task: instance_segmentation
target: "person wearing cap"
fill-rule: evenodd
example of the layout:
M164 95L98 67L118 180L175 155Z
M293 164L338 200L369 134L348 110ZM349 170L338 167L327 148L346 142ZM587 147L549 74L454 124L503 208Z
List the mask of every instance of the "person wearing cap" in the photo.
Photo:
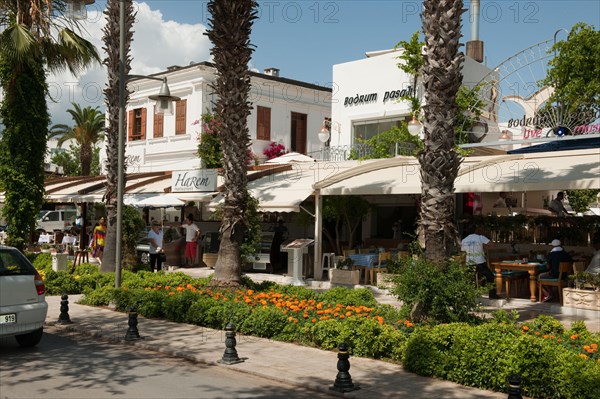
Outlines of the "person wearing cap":
M150 262L151 269L155 272L160 271L162 267L162 254L164 254L163 245L163 233L160 222L153 220L151 223L151 228L148 234L148 237L150 244L149 248Z
M551 242L552 248L550 252L546 258L548 271L540 274L537 279L557 279L559 276L559 266L561 262L568 262L572 261L571 255L563 249L562 245L560 240L555 239ZM543 294L540 302L546 302L552 298L552 294L547 288L543 287Z

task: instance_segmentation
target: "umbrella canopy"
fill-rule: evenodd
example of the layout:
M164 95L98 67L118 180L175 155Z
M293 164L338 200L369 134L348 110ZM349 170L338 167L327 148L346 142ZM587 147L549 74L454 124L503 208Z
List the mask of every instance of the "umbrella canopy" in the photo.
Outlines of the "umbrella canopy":
M144 198L137 201L131 201L130 205L137 207L145 207L162 208L182 206L186 203L182 200L170 194L161 194L153 196Z
M271 164L284 164L296 162L316 162L316 160L308 156L295 152L291 152L281 156L271 159L264 163Z

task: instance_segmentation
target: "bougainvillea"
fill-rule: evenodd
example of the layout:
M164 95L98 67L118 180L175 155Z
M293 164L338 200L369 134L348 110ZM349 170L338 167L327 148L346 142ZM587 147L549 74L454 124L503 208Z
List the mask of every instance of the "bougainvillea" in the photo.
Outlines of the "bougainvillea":
M285 147L285 146L279 143L275 142L271 142L264 150L263 153L269 160L283 155L288 153L289 152Z

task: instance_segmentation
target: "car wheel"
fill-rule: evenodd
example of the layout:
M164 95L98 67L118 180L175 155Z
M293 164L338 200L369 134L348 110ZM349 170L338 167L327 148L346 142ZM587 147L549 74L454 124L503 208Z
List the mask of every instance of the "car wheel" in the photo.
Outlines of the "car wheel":
M141 252L139 258L141 263L145 265L149 265L150 263L150 258L149 253L145 252Z
M39 343L43 335L43 328L39 329L29 333L15 336L18 343L21 347L33 347Z

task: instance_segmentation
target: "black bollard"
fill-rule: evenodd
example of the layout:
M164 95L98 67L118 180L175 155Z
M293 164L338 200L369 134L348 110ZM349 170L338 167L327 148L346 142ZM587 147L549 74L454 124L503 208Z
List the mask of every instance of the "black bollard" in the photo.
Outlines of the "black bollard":
M68 302L68 297L65 293L61 297L61 301L60 312L57 323L62 324L71 324L72 322L68 313L69 309Z
M225 329L225 333L226 337L225 344L226 348L223 355L222 359L217 362L229 365L239 363L245 361L239 358L236 348L235 327L233 323L228 323Z
M349 372L350 366L348 348L346 343L341 343L338 348L338 359L337 366L338 372L335 380L333 386L330 387L330 389L338 392L348 392L360 389L358 385L353 384L352 379Z
M137 327L138 323L138 318L137 309L133 306L129 308L128 321L128 329L125 336L125 341L132 341L137 340L141 338Z
M521 387L521 383L522 377L518 374L514 373L509 375L507 379L509 384L508 393L508 399L523 399L522 394Z

